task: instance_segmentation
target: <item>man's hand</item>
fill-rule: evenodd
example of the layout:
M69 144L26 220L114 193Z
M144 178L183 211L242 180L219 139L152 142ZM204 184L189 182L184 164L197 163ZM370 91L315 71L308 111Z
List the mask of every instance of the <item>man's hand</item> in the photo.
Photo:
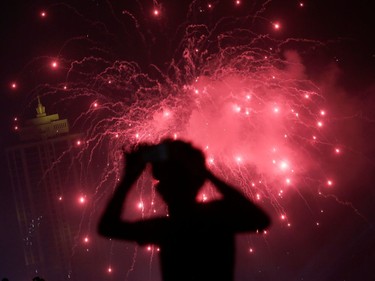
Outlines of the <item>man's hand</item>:
M125 166L125 170L123 182L130 183L132 183L136 181L141 174L145 168L147 163L145 161L143 156L143 152L146 148L148 146L144 145L141 145L129 152L123 151L124 153Z

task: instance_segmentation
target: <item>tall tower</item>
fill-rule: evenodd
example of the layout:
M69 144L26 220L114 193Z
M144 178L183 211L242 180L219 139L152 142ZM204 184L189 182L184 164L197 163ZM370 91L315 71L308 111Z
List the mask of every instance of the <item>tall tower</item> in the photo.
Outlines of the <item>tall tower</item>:
M69 275L72 246L76 224L63 201L73 197L78 181L78 173L74 166L74 157L77 152L77 141L81 138L81 134L70 134L68 120L59 118L58 114L47 115L44 107L38 97L37 113L35 118L26 121L25 126L19 129L20 141L6 150L9 171L15 202L17 218L23 239L25 264L30 278L36 275L42 276L47 280L67 280Z

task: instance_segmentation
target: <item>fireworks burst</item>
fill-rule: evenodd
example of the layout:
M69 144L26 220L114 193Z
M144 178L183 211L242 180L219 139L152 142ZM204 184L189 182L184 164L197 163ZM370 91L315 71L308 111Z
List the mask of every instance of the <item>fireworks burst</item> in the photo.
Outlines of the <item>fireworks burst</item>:
M315 194L321 194L323 188L334 189L340 179L324 167L327 157L338 157L343 154L345 145L331 132L330 108L334 105L328 104L320 89L306 76L298 48L319 46L320 42L292 39L280 40L266 34L252 30L254 22L263 21L268 30L277 33L285 28L284 23L267 21L261 16L270 1L265 1L253 14L239 17L228 14L215 20L193 21L201 13L206 18L220 5L217 1L198 7L195 0L189 6L186 20L177 27L176 37L170 39L174 48L173 52L159 55L168 63L155 64L136 59L109 59L111 50L100 40L96 41L89 36L70 39L65 43L56 59L48 61L50 71L61 70L66 74L62 82L40 85L33 90L33 95L45 98L53 97L66 107L73 110L72 127L78 131L86 131L85 138L76 140L76 147L80 150L77 159L85 170L82 174L95 173L94 180L97 184L78 197L78 204L96 211L96 205L109 190L113 190L121 176L122 150L123 145L131 147L142 142L156 143L165 138L184 139L192 142L203 150L207 158L207 166L216 173L239 188L251 199L266 206L272 206L279 223L289 228L294 225L288 210L288 204L283 202L291 189L298 192L307 188ZM124 21L129 33L140 42L144 53L152 53L154 45L148 47L162 31L153 32L151 27L141 26L150 22L162 29L171 12L155 0L153 6L140 9L149 15L148 21L143 22L138 14L132 10L121 9L122 20L114 15L114 19L122 26ZM144 179L138 186L138 191L132 212L145 216L163 213L165 207L156 200L152 180ZM73 58L61 55L69 50L73 41L91 46L85 55ZM201 202L212 200L218 196L212 187L206 185L199 196ZM90 21L68 5L53 6L73 11L101 32L106 29L105 25ZM93 244L92 234L78 233L83 244ZM233 7L239 9L245 5L244 1L232 1ZM107 273L114 274L116 270L112 264L106 268ZM252 254L259 252L252 245L247 251ZM13 89L17 89L20 80L9 85ZM148 246L147 251L154 253L153 246ZM47 13L43 10L39 16L45 18ZM59 194L55 196L60 202L64 198ZM105 42L114 35L108 32ZM90 214L88 225L94 223ZM304 3L300 2L296 5L305 8ZM53 17L48 12L48 21ZM157 52L162 52L161 48L155 48Z

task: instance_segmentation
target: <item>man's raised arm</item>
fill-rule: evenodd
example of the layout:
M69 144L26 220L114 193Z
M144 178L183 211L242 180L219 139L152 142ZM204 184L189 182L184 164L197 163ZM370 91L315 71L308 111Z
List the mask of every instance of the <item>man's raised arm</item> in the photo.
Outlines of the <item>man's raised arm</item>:
M137 151L123 156L126 157L126 165L125 174L119 185L116 189L105 210L99 222L98 229L98 233L106 237L133 240L137 234L137 230L132 227L133 223L122 220L121 216L125 199L130 189L137 180L145 168L145 164L142 160L141 154Z
M240 192L225 182L214 175L209 171L207 171L207 177L217 188L219 192L223 195L223 199L226 209L224 211L230 225L238 231L241 232L263 230L269 226L271 222L270 218L264 211L249 200Z

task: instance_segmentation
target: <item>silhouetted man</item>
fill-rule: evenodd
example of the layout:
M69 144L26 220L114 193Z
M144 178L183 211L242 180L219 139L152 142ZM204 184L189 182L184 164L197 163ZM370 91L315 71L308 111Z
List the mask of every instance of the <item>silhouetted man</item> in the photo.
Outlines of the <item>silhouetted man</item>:
M261 230L267 227L270 223L268 216L260 209L248 200L238 191L213 175L205 166L205 158L201 151L182 141L167 140L156 146L141 145L131 152L125 154L126 161L125 174L108 205L99 224L99 233L107 237L135 241L140 244L159 244L162 276L164 281L220 280L224 281L233 279L234 261L234 237L236 233ZM156 186L157 191L168 206L169 216L132 222L121 219L124 201L129 191L144 170L147 163L151 164L153 176L159 181ZM222 195L222 199L206 203L197 203L196 198L199 190L206 180L210 180Z

